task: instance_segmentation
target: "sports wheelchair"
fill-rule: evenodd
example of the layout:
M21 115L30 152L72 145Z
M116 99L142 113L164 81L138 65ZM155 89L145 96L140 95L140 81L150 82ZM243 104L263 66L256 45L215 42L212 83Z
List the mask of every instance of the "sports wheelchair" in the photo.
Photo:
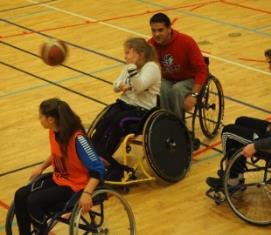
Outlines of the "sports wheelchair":
M118 193L116 191L104 186L98 186L94 192L92 198L93 202L93 206L89 212L85 214L83 214L78 206L78 200L81 194L81 192L74 193L71 199L66 203L60 204L48 209L47 221L48 227L48 231L53 230L58 232L58 234L68 234L72 235L87 234L100 235L113 234L125 234L136 235L136 225L133 213L127 201ZM15 235L19 234L16 224L16 219L14 211L14 204L12 203L7 214L5 227L6 235ZM51 177L51 173L45 173L36 180L41 180L45 177ZM34 230L33 232L30 234L34 234Z
M271 154L263 152L256 153L252 158L245 158L242 154L242 148L234 153L227 164L224 158L221 162L220 170L217 171L221 181L214 182L212 177L207 178L207 184L212 187L206 192L207 196L213 199L218 205L225 201L227 201L234 213L246 222L256 225L271 225ZM225 170L225 164L227 165Z
M186 117L186 119L192 117L192 128L191 126L192 140L196 139L195 138L195 121L198 116L199 120L200 127L203 133L207 138L211 139L216 136L223 123L224 111L224 96L222 86L219 80L213 75L209 73L207 78L198 97L197 103L193 113L188 113L191 115ZM205 63L209 66L209 58L204 56ZM198 143L193 149L198 149L200 143L198 139Z
M176 182L182 179L186 174L189 169L191 162L191 156L192 152L191 145L191 139L186 127L180 119L176 117L176 115L168 111L155 108L149 112L143 122L143 131L141 135L129 134L124 138L121 145L122 159L122 163L128 167L128 161L132 159L135 160L131 168L134 170L129 172L124 171L123 176L120 181L113 181L107 180L105 183L115 185L121 185L123 186L135 183L150 181L157 179L170 183ZM100 113L92 123L87 133L88 137L91 139L96 130L96 128L103 119L103 114L110 108L110 104ZM140 146L142 155L141 157L131 157L132 147ZM141 175L135 175L138 171L139 168Z
M222 124L224 113L224 97L222 87L218 79L211 74L210 73L199 95L197 104L192 115L192 129L190 133L184 123L172 113L163 109L155 108L148 113L148 117L144 119L142 134L137 136L133 134L127 135L122 142L121 146L122 158L122 163L127 166L131 155L132 147L137 146L141 147L142 157L138 159L132 166L133 171L128 172L124 172L121 180L117 182L113 181L106 181L107 183L121 185L128 185L134 183L156 180L157 178L170 183L180 181L186 174L190 168L192 157L192 151L198 149L201 142L195 138L195 123L196 117L199 117L200 126L205 136L212 139L217 133ZM106 106L97 116L90 126L87 132L88 137L91 139L96 130L96 128L102 120L105 113L111 106ZM143 174L140 178L134 176L139 168ZM205 57L206 64L209 65L209 58Z

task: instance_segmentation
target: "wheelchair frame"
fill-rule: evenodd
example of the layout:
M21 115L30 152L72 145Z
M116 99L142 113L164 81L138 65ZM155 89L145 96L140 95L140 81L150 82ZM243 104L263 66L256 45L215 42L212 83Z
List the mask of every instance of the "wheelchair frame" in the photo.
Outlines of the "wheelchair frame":
M233 154L227 165L225 172L222 177L223 181L223 188L210 188L205 194L215 200L216 204L219 204L226 200L233 212L241 219L251 224L264 226L267 225L271 225L271 153L257 153L251 158L245 158L242 154L242 148ZM235 185L231 185L231 174L234 172L239 174L239 183Z
M216 77L211 74L210 73L201 91L199 96L193 113L192 114L192 139L195 140L195 121L198 116L199 118L200 127L202 132L207 138L211 139L216 136L223 123L224 111L224 95L221 83ZM216 110L217 106L214 102L210 104L209 102L211 96L217 97L218 101L218 109L217 117L213 118L216 120L214 120L207 116L206 112L210 110L212 111ZM215 85L216 91L211 90L212 83ZM212 129L208 123L212 124L213 128Z
M136 233L136 224L134 216L131 208L128 203L120 194L113 190L107 187L98 186L95 190L92 196L93 202L93 206L87 215L83 215L78 205L78 199L82 192L76 192L70 200L65 204L63 208L54 212L49 212L47 220L48 227L48 231L54 228L55 225L59 222L69 225L69 235L84 234L91 234L95 235L102 234L110 234L110 227L106 227L105 228L108 216L105 216L107 212L105 210L107 209L105 205L109 200L113 200L113 197L117 199L117 203L121 204L121 208L125 213L129 222L129 228L127 228L126 234L135 235ZM13 224L15 218L14 203L12 203L7 214L5 227L6 235L15 235L13 229L15 225ZM115 200L113 204L115 209L116 204ZM79 233L80 228L84 233ZM68 217L62 216L68 213Z
M134 172L128 172L124 171L123 178L119 181L114 181L106 180L106 184L115 185L126 186L137 183L152 181L157 180L157 176L163 182L171 183L176 182L180 180L185 176L189 169L191 164L192 153L192 149L189 149L187 159L188 157L189 164L185 168L181 175L178 175L178 177L174 178L159 176L157 174L151 167L153 163L149 161L147 157L149 153L146 148L149 144L149 137L147 136L149 131L146 127L146 123L148 123L152 120L156 118L160 115L165 115L172 118L177 122L181 122L174 114L166 110L159 109L154 111L149 115L144 124L143 134L139 135L131 134L126 135L122 141L120 145L122 156L122 161L124 165L128 165L128 158L133 159L130 155L131 150L133 145L137 146L141 146L143 150L143 156L139 157L132 167ZM103 116L103 114L109 109L108 105L95 119L87 132L87 136L91 139L92 136L95 131L95 127L99 121ZM142 174L139 179L134 178L134 174L138 169ZM186 145L191 147L191 143L190 138L186 144ZM168 147L175 143L165 143ZM146 167L146 161L148 162L149 167ZM154 178L153 174L156 176ZM187 134L188 137L188 131Z

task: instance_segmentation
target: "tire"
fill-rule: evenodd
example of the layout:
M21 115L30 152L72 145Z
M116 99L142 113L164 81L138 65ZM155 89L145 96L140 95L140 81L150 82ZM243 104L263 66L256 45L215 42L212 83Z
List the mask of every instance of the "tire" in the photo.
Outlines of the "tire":
M265 225L271 225L271 157L265 158L255 156L252 158L246 158L241 155L241 151L238 151L229 162L229 163L225 172L224 184L225 194L227 201L230 207L237 216L243 220L251 224L264 226ZM239 175L238 179L239 183L233 186L229 185L230 175L234 173L236 175L237 172ZM243 176L240 179L240 173Z
M220 128L222 125L224 114L224 97L223 90L221 84L218 79L213 76L210 76L207 81L201 93L198 109L199 109L199 121L201 129L203 133L206 137L210 139L214 137L218 132Z
M132 211L128 203L120 194L113 190L109 189L97 189L93 194L93 206L90 212L82 215L81 209L78 207L78 203L73 209L70 223L70 235L89 234L123 234L136 235L136 228L135 219Z

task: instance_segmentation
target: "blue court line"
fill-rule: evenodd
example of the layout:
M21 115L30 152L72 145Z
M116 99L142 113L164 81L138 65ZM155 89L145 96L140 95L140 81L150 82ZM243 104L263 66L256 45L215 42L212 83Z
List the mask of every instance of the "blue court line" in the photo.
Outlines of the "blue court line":
M261 27L254 28L254 30L265 29L271 28L271 27L270 23L269 25L259 26Z
M250 104L234 98L227 96L224 95L225 99L227 99L233 101L237 103L242 104L249 107L254 108L254 109L262 111L266 113L271 114L271 111L257 106Z
M37 89L50 86L50 84L45 84L41 85L38 85L15 91L1 95L0 94L0 99L3 98L12 96L26 92ZM102 69L91 72L92 74L96 74L96 73L108 71L118 67L123 66L122 64L117 64L112 66L106 67ZM64 79L55 81L57 83L61 83L72 80L79 79L87 76L84 75L78 75Z
M216 19L206 16L198 14L187 12L189 11L179 10L174 9L171 11L174 11L183 15L191 16L194 17L206 20L207 21L217 24L225 26L227 26L243 30L260 35L270 38L271 36L271 34L260 31L256 30L258 29L253 29L240 25L235 24L220 20ZM143 0L134 0L136 1L145 4L149 5L166 9L167 9L171 8L168 6L152 2Z
M204 161L211 160L217 157L222 155L222 153L217 153L213 154L203 158L203 156L201 159L200 154L198 158L200 159L194 158L196 159L191 161L194 162L191 164L196 164L200 163ZM219 167L219 166L220 165L216 166ZM212 150L211 148L210 150Z

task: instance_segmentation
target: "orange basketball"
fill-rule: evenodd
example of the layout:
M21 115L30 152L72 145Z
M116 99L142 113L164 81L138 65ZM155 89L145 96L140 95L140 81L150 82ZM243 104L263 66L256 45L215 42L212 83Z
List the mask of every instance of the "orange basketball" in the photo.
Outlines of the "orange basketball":
M55 66L60 64L63 63L66 58L68 51L68 49L66 45L63 41L57 40L53 40L43 44L41 47L41 57L43 61L47 64L51 66Z

